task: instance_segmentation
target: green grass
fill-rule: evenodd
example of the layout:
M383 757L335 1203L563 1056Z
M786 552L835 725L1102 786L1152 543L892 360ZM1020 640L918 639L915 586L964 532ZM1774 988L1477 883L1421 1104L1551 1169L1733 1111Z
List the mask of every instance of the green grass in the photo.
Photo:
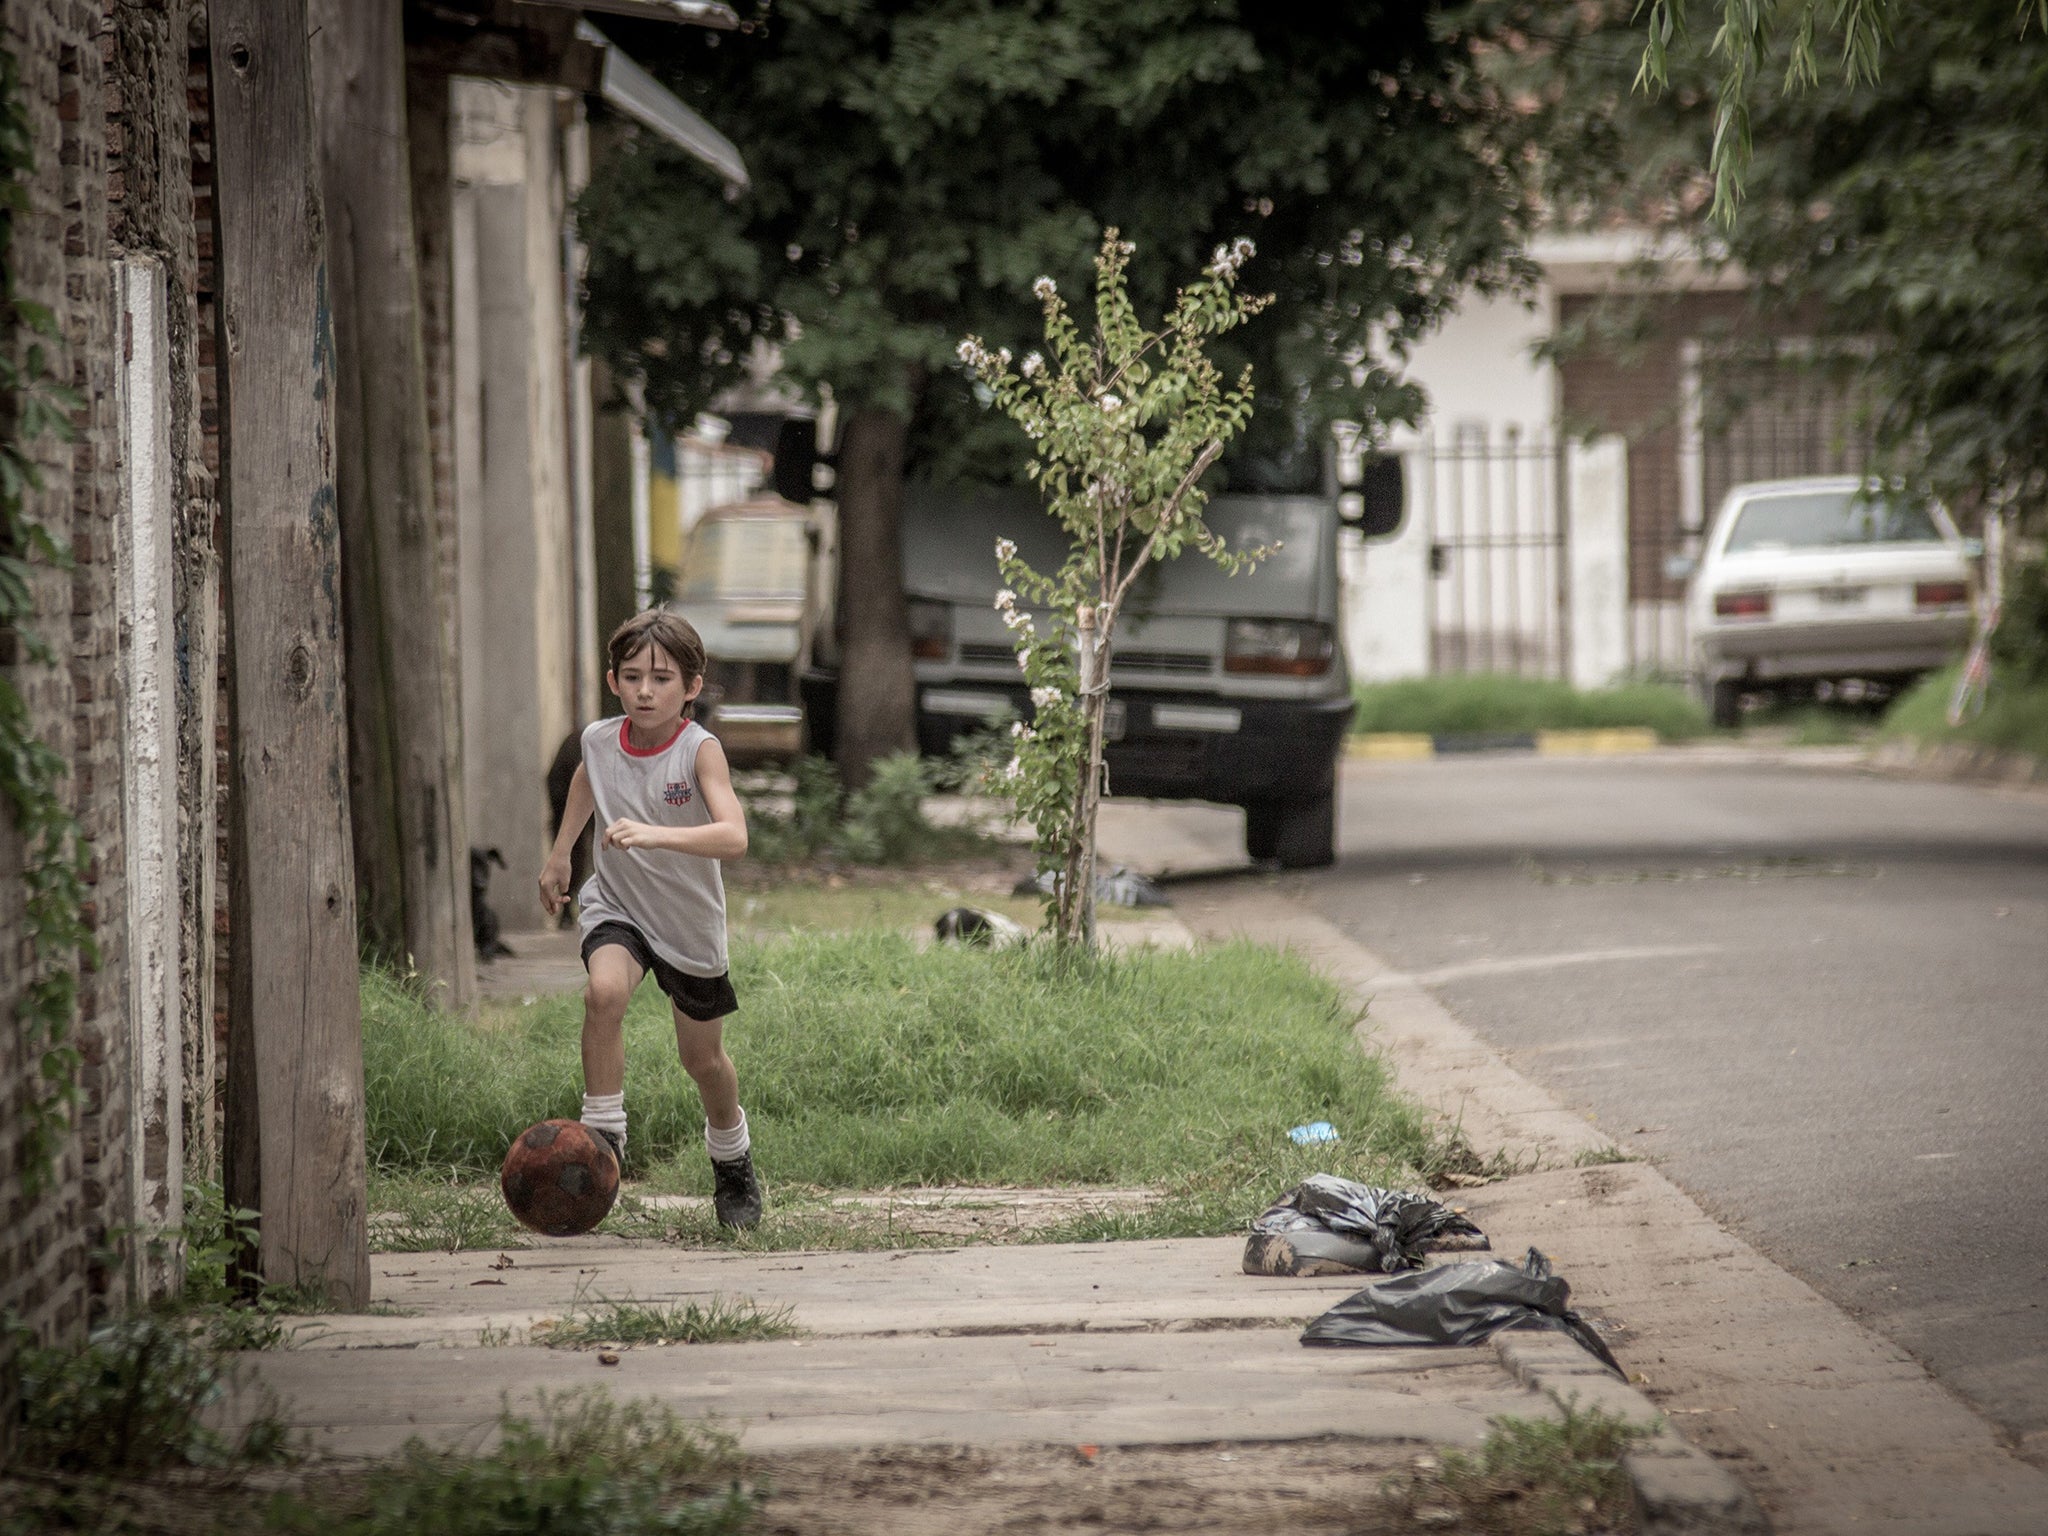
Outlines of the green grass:
M874 932L734 945L734 973L743 1008L727 1029L769 1194L770 1220L746 1239L721 1238L706 1212L654 1212L623 1199L611 1229L776 1248L827 1223L824 1191L931 1185L1155 1185L1170 1197L1146 1216L1089 1219L1145 1233L1230 1229L1309 1171L1382 1181L1418 1178L1458 1153L1423 1111L1393 1093L1384 1063L1352 1042L1353 1010L1299 959L1250 945L1075 959L1038 946L1017 951L915 946L902 936ZM533 1120L578 1112L580 1002L572 995L471 1018L438 1014L385 974L366 973L364 1031L373 1210L391 1211L420 1247L482 1247L511 1238L490 1185L509 1139ZM639 1189L703 1193L709 1182L696 1092L677 1064L667 1011L650 988L627 1015L628 1108ZM1345 1139L1332 1148L1295 1148L1286 1130L1316 1118L1333 1121ZM866 1218L864 1237L895 1247L885 1217Z
M1455 1514L1455 1530L1517 1536L1580 1536L1584 1533L1634 1530L1633 1498L1620 1458L1646 1429L1613 1414L1567 1406L1561 1420L1496 1417L1483 1444L1475 1452L1445 1451L1438 1464L1389 1486L1389 1496L1413 1515L1432 1508Z
M1885 736L1913 738L1927 743L1957 742L2048 758L2048 688L2013 686L1994 671L1984 710L1958 727L1950 727L1945 714L1959 674L1959 664L1928 675L1895 702L1885 716L1880 730Z
M1541 730L1647 727L1669 742L1705 736L1711 726L1697 701L1682 688L1660 683L1631 683L1593 691L1580 691L1561 681L1503 675L1475 674L1356 685L1352 731L1438 734L1527 732Z
M661 1345L759 1341L794 1337L800 1332L792 1320L792 1307L763 1309L750 1298L715 1295L707 1302L683 1301L669 1303L603 1296L591 1301L579 1295L568 1315L543 1329L536 1325L536 1339L551 1348L580 1348L601 1345Z

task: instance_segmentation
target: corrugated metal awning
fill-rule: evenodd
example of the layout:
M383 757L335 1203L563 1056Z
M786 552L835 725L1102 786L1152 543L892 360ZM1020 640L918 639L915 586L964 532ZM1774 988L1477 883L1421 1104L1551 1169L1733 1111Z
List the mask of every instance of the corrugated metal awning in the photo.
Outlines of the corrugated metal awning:
M740 153L733 144L609 40L586 20L578 24L577 35L582 40L605 49L599 94L608 105L659 134L720 174L732 188L743 189L750 185L750 177ZM621 10L629 0L612 0L603 9Z

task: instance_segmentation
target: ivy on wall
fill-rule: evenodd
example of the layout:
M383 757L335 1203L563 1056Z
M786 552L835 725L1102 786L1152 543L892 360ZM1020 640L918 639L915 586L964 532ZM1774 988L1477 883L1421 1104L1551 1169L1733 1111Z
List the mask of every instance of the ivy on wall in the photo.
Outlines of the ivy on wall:
M33 168L32 128L19 98L18 66L12 56L0 51L0 645L12 644L0 674L0 791L22 843L25 934L32 956L15 1009L21 1055L37 1069L24 1085L22 1171L29 1194L50 1185L78 1091L79 1052L72 1040L80 967L97 963L97 951L84 911L88 856L77 824L59 791L66 760L34 732L28 705L16 683L20 668L55 664L55 651L36 629L32 568L37 562L69 570L70 550L29 514L28 499L42 485L32 448L44 436L66 441L74 434L68 413L80 403L75 392L57 384L45 346L60 337L55 313L16 294L12 246L16 219L29 208L24 178Z

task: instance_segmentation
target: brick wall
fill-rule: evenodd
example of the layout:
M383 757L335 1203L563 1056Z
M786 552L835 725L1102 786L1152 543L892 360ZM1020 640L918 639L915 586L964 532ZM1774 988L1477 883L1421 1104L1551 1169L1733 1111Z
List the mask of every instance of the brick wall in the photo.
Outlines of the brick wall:
M1748 293L1723 291L1670 294L1650 298L1565 295L1560 299L1560 324L1569 327L1602 317L1625 325L1627 337L1591 345L1559 365L1561 406L1567 430L1618 433L1627 439L1632 599L1678 602L1685 588L1665 575L1664 558L1683 544L1681 516L1687 467L1681 460L1685 405L1684 348L1689 341L1727 360L1708 364L1700 416L1700 508L1708 518L1729 486L1742 480L1851 470L1863 460L1836 387L1824 378L1768 359L1775 341L1813 333L1797 314L1760 318Z
M75 1134L60 1154L55 1187L36 1200L27 1196L21 1162L21 1107L38 1070L12 1027L0 1032L0 1087L10 1111L0 1132L0 1200L6 1223L0 1238L0 1305L45 1340L77 1336L111 1271L90 1262L105 1215L124 1195L127 1060L122 987L123 854L116 712L120 698L114 583L116 482L113 446L113 373L116 357L108 262L104 37L98 0L48 0L6 8L0 37L18 64L21 96L38 154L9 257L18 294L51 307L63 331L54 371L81 393L72 444L46 436L33 445L44 484L29 494L31 515L72 546L78 569L69 575L43 568L36 573L38 629L59 651L56 667L10 658L10 679L25 697L34 728L70 762L64 793L88 842L91 858L88 915L102 949L99 966L82 977L75 1037L83 1053L83 1099ZM20 842L10 825L0 832L0 946L9 958L0 1006L11 1017L15 990L30 964L21 903ZM18 334L4 341L18 352L25 344Z
M31 1199L21 1163L22 1108L39 1072L14 1027L0 1030L0 1307L45 1342L76 1338L93 1318L176 1282L176 1266L134 1263L135 1166L162 1181L172 1145L164 1109L139 1104L129 1010L124 784L124 492L118 395L126 342L114 273L124 256L154 257L166 283L176 651L181 1036L192 1098L168 1108L202 1162L212 1146L212 997L215 811L214 680L219 658L217 508L200 376L209 316L197 303L203 247L195 221L195 145L187 77L194 0L28 0L0 11L0 40L16 60L37 158L9 255L17 292L55 312L62 334L52 367L78 394L70 443L45 438L34 445L43 480L29 511L73 551L75 570L36 569L37 631L58 651L56 665L31 664L21 646L0 639L0 664L26 700L34 727L67 761L63 792L89 850L87 915L99 950L98 965L82 973L73 1037L81 1053L80 1104L51 1189ZM11 1020L16 990L31 968L20 881L23 849L13 826L0 816L0 1016ZM19 354L23 337L0 338Z

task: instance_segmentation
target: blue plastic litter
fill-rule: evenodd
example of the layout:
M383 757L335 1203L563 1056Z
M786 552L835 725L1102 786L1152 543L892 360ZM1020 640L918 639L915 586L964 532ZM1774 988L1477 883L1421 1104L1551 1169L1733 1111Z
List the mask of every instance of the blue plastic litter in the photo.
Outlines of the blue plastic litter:
M1297 1145L1308 1145L1337 1142L1341 1140L1339 1133L1331 1123L1326 1121L1317 1121L1295 1127L1288 1132L1290 1139Z

